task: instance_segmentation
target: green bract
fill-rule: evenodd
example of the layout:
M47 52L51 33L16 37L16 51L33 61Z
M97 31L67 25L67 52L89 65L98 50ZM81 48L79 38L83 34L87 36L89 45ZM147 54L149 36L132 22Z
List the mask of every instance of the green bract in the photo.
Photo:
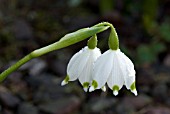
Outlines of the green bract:
M88 45L87 43L89 49L94 49L97 45L97 36L96 35L92 36L88 41Z
M119 49L119 43L117 34L115 32L114 28L111 28L111 32L109 38L109 48L113 50L115 50Z

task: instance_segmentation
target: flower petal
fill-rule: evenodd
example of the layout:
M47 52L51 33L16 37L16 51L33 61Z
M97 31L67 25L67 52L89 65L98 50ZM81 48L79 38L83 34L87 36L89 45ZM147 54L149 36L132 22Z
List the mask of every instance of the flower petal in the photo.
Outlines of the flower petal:
M120 59L118 58L119 56L118 57L117 52L114 52L114 56L113 65L110 75L107 81L107 83L110 89L114 90L112 91L117 91L117 95L118 94L118 90L117 90L112 89L116 86L118 86L119 89L121 89L124 83L124 79L123 76L119 62L120 62Z
M112 68L113 62L113 57L114 53L113 55L112 50L109 50L107 51L99 57L96 61L94 65L94 70L93 74L94 78L93 77L93 81L94 82L98 83L96 85L98 86L94 86L94 84L92 82L92 86L93 86L90 90L99 89L104 86L108 78Z
M91 51L94 53L91 53L94 60L96 61L99 56L101 56L101 52L99 48L96 48Z
M131 90L132 94L133 92L136 97L137 95L138 94L136 88L135 90Z
M104 93L106 90L106 86L104 86L101 88Z
M119 55L119 56L122 61L120 63L121 65L119 66L122 66L122 72L124 76L125 84L127 89L130 89L130 87L135 80L135 73L136 73L134 69L134 66L132 62L124 53L120 52Z
M90 51L90 55L84 68L80 74L79 79L80 82L83 86L83 82L84 83L86 82L91 83L92 79L92 77L93 65L96 60L101 54L100 50L98 49L94 49L92 50L88 50Z
M122 59L126 66L126 70L124 72L122 68L122 70L124 77L126 88L131 90L131 92L133 92L137 97L137 92L135 84L135 78L136 78L135 74L136 74L133 63L132 62L125 54L121 52L122 53L118 53L120 54L120 59Z
M134 76L136 72L135 72L133 63L132 62L124 53L120 52L121 53L118 53L120 57L120 60L121 58L123 62L124 60L124 64L126 64L128 75L129 76Z
M69 81L73 81L77 79L85 66L87 61L89 57L89 53L90 54L88 49L87 48L86 46L85 48L84 48L74 55L71 59L68 65L67 69L67 73L70 79L69 80Z
M113 93L116 97L118 95L118 91L114 90L116 91L113 91Z
M68 74L63 81L62 80L61 86L63 86L67 84L68 84L69 78Z

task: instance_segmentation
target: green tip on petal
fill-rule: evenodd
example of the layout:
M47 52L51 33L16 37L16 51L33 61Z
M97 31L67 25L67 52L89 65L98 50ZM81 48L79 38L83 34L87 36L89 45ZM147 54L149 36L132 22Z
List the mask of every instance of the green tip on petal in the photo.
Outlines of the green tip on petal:
M93 80L92 85L89 89L89 92L91 92L95 90L98 86L98 85L97 81Z
M103 89L101 90L105 92L106 90L106 86L104 86L100 89Z
M135 82L133 82L130 87L130 88L132 91L136 89Z
M89 86L90 83L88 82L84 82L83 85L84 90L86 93Z
M135 84L135 82L133 82L130 87L131 92L135 94L135 96L137 96L137 92Z
M89 39L87 44L89 49L94 49L97 45L97 35L96 34Z
M62 82L61 85L63 86L67 84L68 84L69 78L68 74Z
M118 85L114 85L112 89L113 91L113 93L116 97L118 95L119 87Z
M112 88L113 92L115 90L119 91L119 86L118 85L114 85Z
M98 86L98 85L97 81L93 80L92 85L94 88L95 90Z
M84 87L88 88L89 86L89 82L85 82L83 83L83 87Z

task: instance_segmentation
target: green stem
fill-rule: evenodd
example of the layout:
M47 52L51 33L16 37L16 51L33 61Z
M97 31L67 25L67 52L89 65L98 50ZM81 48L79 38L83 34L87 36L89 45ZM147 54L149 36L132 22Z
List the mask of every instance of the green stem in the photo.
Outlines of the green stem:
M98 33L106 30L113 25L109 24L111 25L107 24L100 24L102 23L98 24L92 27L88 28L81 29L72 33L66 35L62 38L59 41L47 46L36 50L32 52L26 56L10 67L0 74L0 82L2 82L6 77L19 68L24 64L31 60L32 59L40 56L50 52L56 50L63 48L76 43L88 38L89 37L94 35Z
M32 53L28 55L23 58L13 65L0 74L0 82L1 82L9 75L14 71L16 70L21 66L33 58L32 55Z

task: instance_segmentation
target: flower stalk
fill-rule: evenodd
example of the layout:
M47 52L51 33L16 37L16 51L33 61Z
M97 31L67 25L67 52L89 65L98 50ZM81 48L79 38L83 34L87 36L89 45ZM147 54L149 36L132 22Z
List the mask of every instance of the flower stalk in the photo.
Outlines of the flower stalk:
M68 34L61 38L59 41L44 47L36 50L27 55L16 63L10 67L0 74L0 82L1 82L9 75L13 72L17 70L19 68L24 64L31 60L31 59L36 58L43 55L55 50L57 50L68 46L76 43L86 39L96 34L104 31L108 29L109 27L111 27L106 24L100 24L102 23L98 24L94 26L88 28L84 28L74 32Z

